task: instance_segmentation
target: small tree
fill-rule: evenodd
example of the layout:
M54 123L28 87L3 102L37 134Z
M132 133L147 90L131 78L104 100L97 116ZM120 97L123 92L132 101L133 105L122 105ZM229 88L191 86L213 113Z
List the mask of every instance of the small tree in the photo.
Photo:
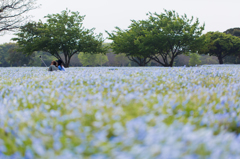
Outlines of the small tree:
M8 56L8 52L10 49L14 49L16 48L16 44L14 43L7 43L0 45L0 58L1 66L6 67L12 66L11 65L7 59L7 58L9 55Z
M29 56L28 56L22 53L23 52L18 52L16 48L10 48L12 49L8 50L8 57L6 59L11 65L16 64L18 66L23 66L23 64L31 65L34 61L33 57L31 56L33 55Z
M101 66L107 62L108 62L108 56L104 54L100 53L98 54L96 54L95 63L97 65Z
M102 54L96 54L86 53L80 52L82 53L79 53L78 57L83 66L94 66L98 65L103 66L101 65L105 63L108 62L108 57L106 55Z
M200 58L202 66L204 64L218 64L219 63L217 57L213 56L209 56L209 55L204 54L200 56L202 57Z
M49 52L50 54L58 59L63 59L60 55L62 53L64 58L63 62L64 62L65 67L68 67L70 63L71 57L75 54L82 52L97 53L104 52L102 45L103 41L102 34L96 35L93 33L94 29L85 29L82 22L85 16L79 15L79 12L72 12L69 10L65 10L60 13L62 14L56 14L48 15L44 18L48 18L46 23L42 23L42 21L29 23L21 28L19 33L15 34L19 37L12 39L17 42L21 48L20 51L27 54L33 54L34 51L40 51Z
M119 54L115 56L115 61L118 65L123 66L127 65L130 61L129 60L126 56L125 54Z
M55 62L57 60L56 57L53 56L47 52L37 51L35 52L31 55L33 58L34 62L29 65L32 66L45 66L44 64L45 63L48 67L54 59ZM40 55L42 59L42 60L39 58ZM43 60L44 62L44 63L41 61Z
M219 62L219 64L223 64L223 59L227 56L231 55L235 55L239 53L240 49L240 38L233 36L232 35L219 32L209 32L205 34L204 33L203 38L205 39L204 46L198 51L202 54L208 54L211 56L215 56L218 58Z
M189 66L191 66L200 65L201 63L200 56L196 53L191 53L190 56L189 62Z
M23 24L21 23L29 17L24 16L26 17L22 16L27 12L36 8L36 0L1 0L0 5L0 32L3 33L6 31L10 31L14 30L18 28Z

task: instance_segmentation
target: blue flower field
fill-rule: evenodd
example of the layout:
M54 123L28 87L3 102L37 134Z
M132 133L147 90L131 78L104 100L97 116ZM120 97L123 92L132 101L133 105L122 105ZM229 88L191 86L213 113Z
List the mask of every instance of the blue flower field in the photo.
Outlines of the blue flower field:
M192 159L199 158L223 159L227 158L236 159L240 157L240 67L233 66L231 67L176 67L172 68L144 67L102 68L98 67L92 68L68 68L66 72L49 72L44 68L0 68L0 159L31 159L35 158L64 159L136 159L174 159L181 158Z

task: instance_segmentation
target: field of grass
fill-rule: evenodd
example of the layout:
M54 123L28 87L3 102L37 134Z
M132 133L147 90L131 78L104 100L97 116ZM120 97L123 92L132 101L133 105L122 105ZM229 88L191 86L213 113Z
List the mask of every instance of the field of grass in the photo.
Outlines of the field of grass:
M23 158L27 159L38 158L55 158L66 159L70 158L103 159L107 158L122 159L130 159L139 158L143 159L160 158L164 159L187 158L211 158L215 159L228 158L234 159L240 157L240 67L196 67L188 68L184 67L174 68L131 68L70 68L65 72L49 72L44 68L0 68L0 158Z

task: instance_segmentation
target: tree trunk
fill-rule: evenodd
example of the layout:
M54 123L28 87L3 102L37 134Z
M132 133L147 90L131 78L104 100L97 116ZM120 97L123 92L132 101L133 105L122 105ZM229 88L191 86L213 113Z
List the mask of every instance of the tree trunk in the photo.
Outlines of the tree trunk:
M70 59L68 59L67 63L67 67L69 67L70 63Z
M102 54L100 54L101 56L100 55L101 59L100 57L101 61L101 68L102 66Z
M219 64L223 64L223 58L220 56L218 56Z
M65 68L68 68L70 64L70 59L72 58L67 55L64 55L65 60L64 65Z
M172 67L170 64L168 65L162 65L165 67Z
M129 60L135 62L136 63L141 67L145 66L146 64L146 59L148 58L144 58L132 57L128 57Z
M164 67L172 67L172 65L173 67L174 57L170 62L169 64L168 60L166 56L164 61L163 57L162 57L161 61L159 57L156 57L151 59L153 60L159 64L159 66L162 65Z
M174 59L173 57L170 62L169 67L173 67Z

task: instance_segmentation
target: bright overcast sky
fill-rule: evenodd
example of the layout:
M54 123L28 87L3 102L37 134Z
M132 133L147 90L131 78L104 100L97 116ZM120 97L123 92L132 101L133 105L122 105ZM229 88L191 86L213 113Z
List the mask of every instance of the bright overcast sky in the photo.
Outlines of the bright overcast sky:
M209 31L220 31L222 32L230 28L240 27L240 0L38 0L38 4L41 4L41 7L30 12L28 14L33 16L32 20L37 21L40 19L44 19L43 17L48 14L59 13L67 8L73 11L79 11L81 15L86 15L85 19L83 23L86 28L96 28L95 33L103 33L104 37L107 38L106 30L110 32L113 31L116 26L120 27L122 29L126 29L130 24L130 19L139 20L147 18L146 13L149 12L155 12L159 13L163 12L163 9L174 10L181 15L186 13L189 18L192 16L199 19L201 23L205 23L205 33ZM9 33L0 37L0 44L7 42L10 42L11 37L15 37Z

